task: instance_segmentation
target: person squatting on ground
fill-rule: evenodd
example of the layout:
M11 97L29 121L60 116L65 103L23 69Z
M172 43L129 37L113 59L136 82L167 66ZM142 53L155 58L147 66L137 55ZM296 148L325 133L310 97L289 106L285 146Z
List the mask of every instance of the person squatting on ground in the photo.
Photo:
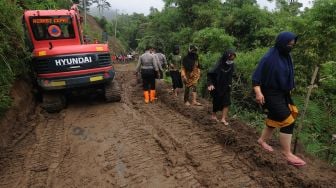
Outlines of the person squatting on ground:
M144 97L145 103L153 102L155 99L155 79L158 73L158 67L156 63L155 62L154 57L151 53L150 51L151 47L148 47L145 52L145 53L140 56L136 68L136 74L141 73L141 75L143 83Z
M201 104L200 103L196 101L197 96L196 89L197 84L200 77L201 72L200 70L198 56L197 51L197 47L193 45L190 45L188 52L188 54L183 58L182 63L181 76L183 81L185 85L185 89L184 98L185 105L189 106L190 104L189 97L190 91L191 89L192 95L192 99L191 104L200 106Z
M294 77L294 71L292 59L290 53L297 40L297 36L291 32L281 32L276 39L275 46L269 49L269 50L260 61L252 77L252 83L256 96L256 100L259 104L264 106L268 111L265 128L263 130L258 142L265 150L272 152L273 148L266 142L270 139L275 128L280 128L280 133L279 138L282 149L282 152L288 162L289 163L296 166L302 166L307 163L291 152L291 143L295 119L297 117L298 111L291 98L290 91L295 88Z
M174 95L174 96L178 96L178 95L180 88L183 88L183 85L181 75L181 71L180 73L182 62L182 57L180 54L180 50L178 45L174 46L173 53L169 55L169 59L168 57L169 62L169 66L168 66L171 79L172 79L172 84Z
M212 120L218 121L216 116L216 112L222 111L222 115L221 122L225 125L230 124L227 122L229 106L231 105L231 95L230 97L231 91L232 79L235 69L233 60L237 57L233 50L227 50L222 56L216 64L216 65L209 70L207 76L207 81L208 89L213 99L213 111L211 117Z

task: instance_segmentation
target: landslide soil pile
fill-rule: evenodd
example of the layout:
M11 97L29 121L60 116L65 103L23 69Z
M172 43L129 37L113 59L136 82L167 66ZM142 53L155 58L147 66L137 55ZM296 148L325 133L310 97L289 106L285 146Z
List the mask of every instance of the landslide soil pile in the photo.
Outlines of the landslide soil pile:
M308 162L307 166L300 168L296 168L287 164L279 152L269 153L262 150L256 143L258 135L254 129L236 119L231 119L229 126L209 121L211 105L207 100L201 100L204 106L192 106L188 107L183 104L182 96L176 98L171 95L170 86L163 81L159 81L157 86L158 94L158 100L151 104L144 104L141 86L134 75L134 64L116 65L117 79L122 87L122 101L118 103L105 103L102 97L99 93L69 97L69 103L67 108L56 114L47 114L37 105L27 118L18 118L2 126L12 127L11 132L16 134L21 139L8 139L8 143L1 148L0 161L0 187L334 187L336 183L336 170L319 161L302 155ZM17 115L25 111L16 108ZM26 89L20 93L27 93Z

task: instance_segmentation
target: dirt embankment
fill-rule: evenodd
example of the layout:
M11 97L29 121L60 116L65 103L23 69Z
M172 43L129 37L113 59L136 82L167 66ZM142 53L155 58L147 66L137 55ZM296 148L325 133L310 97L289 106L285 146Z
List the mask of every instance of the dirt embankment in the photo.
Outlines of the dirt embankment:
M34 121L35 107L36 106L35 101L33 97L32 91L32 87L30 83L27 78L21 78L14 83L12 88L10 94L13 100L12 107L8 111L5 116L0 119L0 148L4 148L9 147L19 141L23 135L27 134L33 128L26 123L29 122Z
M133 73L134 64L116 65L118 81L122 84L122 103L105 103L100 96L83 96L70 99L68 107L58 114L48 114L44 112L37 106L32 121L22 121L21 126L32 129L22 136L20 140L13 143L2 149L0 156L0 187L334 187L336 183L336 170L318 161L302 156L308 161L308 165L302 168L296 168L287 164L278 151L272 154L261 150L256 141L258 135L256 131L238 120L231 119L229 127L208 120L211 105L208 101L200 100L204 105L200 107L188 107L183 104L181 96L175 99L170 93L169 85L163 82L158 83L158 99L155 103L146 105L143 101L141 84L138 84ZM11 125L6 126L21 127L18 125Z
M91 31L91 32L87 33L90 35L92 41L92 43L95 38L99 40L103 39L102 38L102 35L103 29L99 26L94 17L88 14L87 17L87 23ZM117 38L109 36L108 39L108 43L110 51L111 54L115 54L126 53L126 51L122 43Z

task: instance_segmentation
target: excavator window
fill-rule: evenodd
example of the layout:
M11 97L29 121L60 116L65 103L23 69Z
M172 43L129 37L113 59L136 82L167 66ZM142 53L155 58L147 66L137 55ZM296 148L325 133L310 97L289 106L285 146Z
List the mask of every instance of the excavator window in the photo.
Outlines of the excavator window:
M72 22L72 18L69 16L41 16L37 17L30 17L30 23L32 30L34 36L36 40L51 40L66 39L70 39L75 38L75 33Z

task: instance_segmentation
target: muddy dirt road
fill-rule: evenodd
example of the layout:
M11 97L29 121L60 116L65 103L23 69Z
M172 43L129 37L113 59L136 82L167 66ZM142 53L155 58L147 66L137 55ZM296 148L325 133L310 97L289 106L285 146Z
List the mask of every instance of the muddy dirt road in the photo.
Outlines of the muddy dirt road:
M319 162L306 158L308 166L298 169L288 165L278 152L271 154L264 152L255 143L258 134L251 128L237 120L231 120L230 125L226 127L221 124L210 122L208 118L211 107L207 101L202 101L204 105L200 107L187 107L183 105L182 98L174 98L169 93L169 86L162 82L158 83L158 99L155 103L146 105L143 101L141 84L136 84L136 80L133 74L134 64L116 65L118 72L118 79L122 86L122 103L105 103L100 96L93 96L76 99L72 99L66 109L56 114L48 114L44 112L37 106L32 121L26 123L27 130L10 146L2 149L0 156L0 187L98 187L220 187L336 187L336 170L326 166Z

